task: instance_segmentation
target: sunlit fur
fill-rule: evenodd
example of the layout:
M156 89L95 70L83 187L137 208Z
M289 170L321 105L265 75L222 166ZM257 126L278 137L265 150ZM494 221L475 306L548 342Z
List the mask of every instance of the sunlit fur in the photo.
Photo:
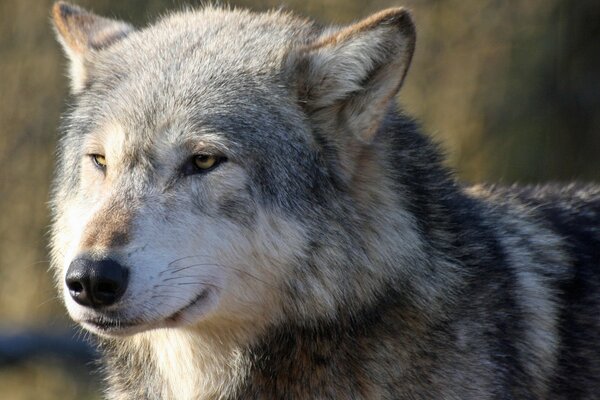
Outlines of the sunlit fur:
M60 2L53 9L54 25L71 65L73 105L64 117L52 202L53 215L52 256L56 281L72 318L96 336L103 355L108 399L547 399L594 398L600 390L600 188L592 186L505 188L480 186L468 188L455 181L436 148L399 109L394 100L409 67L415 44L415 29L408 11L390 8L348 27L325 27L280 11L265 13L211 7L174 13L139 31L127 23L104 18ZM65 274L73 259L83 256L116 260L129 271L129 285L117 304L97 310L77 304L65 289ZM195 155L215 154L225 161L208 171L193 169ZM106 167L100 168L93 160L94 153L105 157ZM118 322L107 329L96 321Z

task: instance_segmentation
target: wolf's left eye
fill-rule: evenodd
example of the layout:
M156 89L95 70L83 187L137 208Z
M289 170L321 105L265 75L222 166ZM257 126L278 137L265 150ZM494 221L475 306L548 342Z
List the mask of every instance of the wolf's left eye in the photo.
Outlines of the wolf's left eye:
M105 156L98 154L92 154L90 156L97 167L101 169L105 169L107 166L107 164Z
M192 157L189 163L184 168L184 173L188 175L207 172L212 170L220 164L226 160L226 158L221 156L205 154L200 154Z
M218 157L211 155L198 155L194 157L194 163L197 168L201 170L208 170L212 168L216 165L218 161Z

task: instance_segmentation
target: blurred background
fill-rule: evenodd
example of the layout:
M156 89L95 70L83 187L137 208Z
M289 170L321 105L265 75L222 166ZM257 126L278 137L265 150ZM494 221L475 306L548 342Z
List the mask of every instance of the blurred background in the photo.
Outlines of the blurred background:
M324 22L347 23L386 7L404 5L412 9L418 26L418 46L409 76L400 96L402 104L447 151L449 164L457 169L459 177L470 182L483 181L532 183L544 181L600 180L600 0L369 0L234 0L230 4L260 10L281 6ZM0 396L4 399L97 399L101 397L91 363L94 355L68 320L52 286L47 261L48 199L60 113L64 108L67 93L66 63L50 27L50 0L0 0L0 210ZM77 3L104 15L126 19L141 27L168 10L200 2L172 0L82 0Z

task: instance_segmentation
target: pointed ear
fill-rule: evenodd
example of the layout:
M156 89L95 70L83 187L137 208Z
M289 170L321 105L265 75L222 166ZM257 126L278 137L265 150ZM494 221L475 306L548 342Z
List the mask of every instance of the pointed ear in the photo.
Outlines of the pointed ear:
M71 86L74 93L80 92L85 86L88 79L86 68L86 59L91 53L103 50L125 37L135 29L130 24L120 21L100 17L79 7L63 2L56 2L52 9L52 17L57 36L71 63Z
M300 101L310 114L315 115L321 120L342 122L344 130L350 130L353 136L365 142L370 142L374 136L390 103L399 90L408 69L414 50L416 37L415 28L409 12L401 8L392 8L375 14L364 20L323 38L303 49L295 60Z

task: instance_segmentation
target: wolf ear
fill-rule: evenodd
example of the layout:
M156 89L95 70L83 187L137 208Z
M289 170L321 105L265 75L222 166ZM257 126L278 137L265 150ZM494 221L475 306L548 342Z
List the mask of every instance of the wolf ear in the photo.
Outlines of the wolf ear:
M375 14L366 19L327 36L302 49L294 61L297 74L300 103L314 116L323 121L337 121L343 124L343 129L350 130L353 136L364 142L371 142L390 103L399 90L408 69L414 50L416 37L415 28L409 12L401 8L392 8Z
M99 51L108 47L125 37L135 29L129 24L121 21L109 19L98 16L79 7L63 2L56 2L52 9L52 17L58 39L71 63L71 86L74 93L80 92L84 88L88 78L86 68L86 59L91 53Z

